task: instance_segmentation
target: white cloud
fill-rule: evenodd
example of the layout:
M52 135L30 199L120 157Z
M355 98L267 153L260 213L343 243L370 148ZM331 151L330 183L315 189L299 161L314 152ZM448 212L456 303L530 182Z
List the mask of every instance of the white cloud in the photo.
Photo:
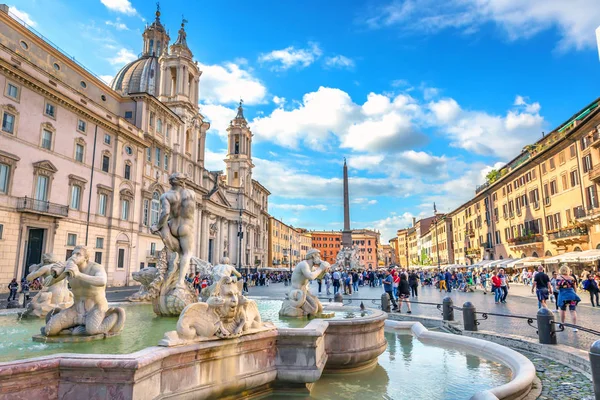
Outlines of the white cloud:
M388 151L412 146L423 141L423 136L415 130L413 119L420 113L420 108L410 96L400 95L393 98L371 93L363 105L355 104L347 93L337 88L320 87L317 91L305 94L301 102L295 103L297 108L286 110L277 107L269 116L255 118L252 122L253 132L261 139L274 142L285 147L295 147L300 142L312 148L323 150L323 145L336 137L342 147L357 151L378 151L384 149Z
M225 159L227 151L226 149L219 150L218 152L213 152L207 149L205 151L205 161L204 159L205 168L210 171L216 171L220 170L225 171L225 164L223 160Z
M272 100L277 106L281 106L285 105L286 101L286 100L284 97L274 96Z
M412 225L412 219L414 215L408 212L398 215L395 213L390 213L390 216L385 218L373 221L367 223L367 228L379 231L381 235L381 243L387 244L389 240L395 237L398 229L403 229Z
M200 109L201 113L209 120L211 124L210 128L208 132L211 133L213 132L216 133L223 138L227 138L227 132L226 130L229 125L230 121L234 118L237 112L236 110L221 105L209 104L201 104Z
M575 49L579 50L595 47L594 32L600 19L600 10L597 0L556 0L534 1L512 0L449 0L445 2L434 0L393 0L379 7L362 21L373 28L396 26L406 32L422 34L434 34L447 29L455 29L467 34L474 34L484 23L493 23L502 29L510 40L527 39L543 31L553 28L557 29L561 38L558 44L559 50Z
M351 201L352 204L367 205L373 205L378 203L376 199L371 199L360 197L358 198L353 198Z
M111 26L118 30L129 30L129 28L123 22L122 23L118 17L116 20L117 21L105 21L105 24L109 26Z
M432 122L436 123L439 129L451 139L451 145L482 155L499 157L508 160L517 155L525 145L538 140L545 124L544 118L539 114L540 107L538 103L529 104L519 95L515 101L515 107L507 112L505 116L489 114L485 112L464 110L452 99L443 99L437 102L428 103L432 114Z
M26 24L32 27L36 27L37 23L31 18L29 14L21 10L14 6L9 6L9 11L15 16L21 20Z
M353 155L348 158L348 166L355 169L362 170L368 170L379 169L384 159L384 154L372 154L370 155Z
M137 13L136 9L134 8L129 0L101 0L102 4L112 11L123 13L129 15L136 15Z
M108 85L110 85L111 81L113 80L114 76L110 75L99 75L99 78L103 81Z
M355 62L351 59L345 56L341 55L335 55L337 56L326 57L325 62L326 66L330 67L339 68L345 68L350 69L354 67L355 66Z
M108 61L113 65L124 65L133 61L137 59L137 56L131 51L124 48L121 48L114 57L109 58Z
M303 211L312 210L327 211L327 206L320 204L311 205L299 204L283 204L271 203L268 205L272 208L285 210L295 212L299 212Z
M309 43L309 47L307 48L296 49L295 47L291 46L280 50L276 50L260 55L258 60L262 63L272 63L272 70L286 70L292 67L296 66L300 68L304 68L309 66L321 56L322 52L317 43Z
M252 75L249 71L241 68L240 65L232 62L228 62L221 65L205 65L201 64L200 68L203 72L200 82L200 90L202 101L217 104L237 103L242 98L246 104L257 104L263 102L267 92L266 88L260 80Z

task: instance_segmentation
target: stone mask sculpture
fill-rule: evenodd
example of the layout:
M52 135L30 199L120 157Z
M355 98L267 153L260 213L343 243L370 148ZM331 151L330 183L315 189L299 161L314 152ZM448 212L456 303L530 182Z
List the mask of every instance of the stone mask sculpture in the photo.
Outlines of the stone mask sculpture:
M84 246L76 246L71 256L64 265L56 264L51 267L52 280L50 286L67 278L74 294L74 304L70 307L56 313L51 311L46 317L46 326L41 329L42 335L33 336L35 341L74 341L68 336L89 336L81 340L100 339L121 333L125 322L125 310L119 307L109 308L106 296L107 275L103 266L89 260L89 250Z
M55 309L65 309L73 305L73 295L68 288L67 280L62 280L51 284L52 280L51 268L64 267L64 262L60 262L55 255L48 253L42 256L42 261L38 264L30 266L29 273L26 278L29 282L42 277L43 288L33 298L29 304L26 311L22 313L22 318L44 318L51 311Z
M169 346L181 345L209 339L224 339L235 338L240 336L274 328L272 324L263 323L260 316L256 303L242 295L236 283L228 276L223 276L216 284L212 291L210 296L205 303L196 303L188 305L182 312L179 318L176 331L167 332L158 345Z
M309 291L308 285L310 281L322 277L330 268L330 264L321 260L319 250L315 249L311 249L307 252L306 259L297 264L292 274L291 281L291 288L286 297L279 312L280 316L298 317L317 316L322 313L323 309L322 305L316 296L312 295Z

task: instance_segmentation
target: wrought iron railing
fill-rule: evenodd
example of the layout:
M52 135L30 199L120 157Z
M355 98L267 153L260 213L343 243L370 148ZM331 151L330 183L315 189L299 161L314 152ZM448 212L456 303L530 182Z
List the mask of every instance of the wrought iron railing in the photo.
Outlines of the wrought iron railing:
M560 239L577 236L584 236L588 235L588 230L586 226L582 226L578 227L575 227L561 230L557 232L550 233L548 234L549 240L555 240Z
M49 214L57 216L68 217L68 206L62 205L57 204L46 201L38 200L31 198L23 197L18 199L17 204L17 211L25 211L44 214Z

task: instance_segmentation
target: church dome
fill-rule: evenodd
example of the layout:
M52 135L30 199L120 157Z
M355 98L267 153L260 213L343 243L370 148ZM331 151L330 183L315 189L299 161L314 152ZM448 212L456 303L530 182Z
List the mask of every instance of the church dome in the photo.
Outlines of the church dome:
M112 89L125 95L133 93L145 92L155 96L157 95L157 88L159 81L159 70L158 57L151 55L146 55L124 66L116 75L110 85Z

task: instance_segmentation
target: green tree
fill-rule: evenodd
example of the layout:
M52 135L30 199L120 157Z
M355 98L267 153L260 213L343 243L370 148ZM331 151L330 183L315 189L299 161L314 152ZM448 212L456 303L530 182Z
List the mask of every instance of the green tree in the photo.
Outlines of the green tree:
M486 181L490 183L492 183L496 181L500 176L499 170L493 169L486 175Z

